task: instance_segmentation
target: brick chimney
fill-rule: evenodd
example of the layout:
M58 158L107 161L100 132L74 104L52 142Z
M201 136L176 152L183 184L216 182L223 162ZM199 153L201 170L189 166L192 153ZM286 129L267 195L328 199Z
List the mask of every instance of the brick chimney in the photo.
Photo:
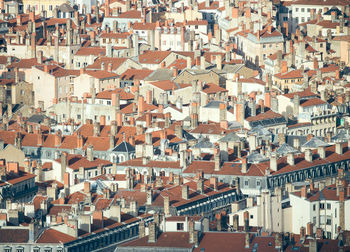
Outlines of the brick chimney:
M313 236L313 223L312 222L308 222L307 225L307 235L309 236Z
M104 227L103 212L102 210L95 210L93 213L93 224L95 227L95 229L102 229Z
M306 186L303 186L300 191L301 193L301 197L303 198L307 198L307 190Z
M244 217L244 230L245 232L249 232L249 213L250 212L246 211L243 213Z

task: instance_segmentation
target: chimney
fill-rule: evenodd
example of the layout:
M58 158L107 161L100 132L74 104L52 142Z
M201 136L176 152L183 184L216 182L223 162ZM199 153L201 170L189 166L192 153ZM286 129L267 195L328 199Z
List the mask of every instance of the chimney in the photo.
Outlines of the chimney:
M250 233L246 233L245 236L245 248L248 249L250 248Z
M84 192L85 194L89 194L91 189L90 186L90 182L86 181L84 183Z
M94 146L90 145L88 146L87 147L87 160L89 161L93 161L94 159L93 151L93 147Z
M93 136L95 137L100 136L100 125L99 123L95 121L93 127Z
M188 185L183 185L181 186L182 190L182 197L183 199L188 200L189 198L189 189Z
M312 154L312 150L310 149L306 149L305 152L305 160L308 162L312 162L313 160Z
M149 233L148 242L151 243L155 243L157 240L157 226L155 222L151 222L150 224L149 222Z
M96 229L100 229L104 228L104 224L103 211L101 210L95 210L92 215L93 215L93 225L94 225Z
M243 213L244 217L244 232L249 232L249 213L250 212L246 211Z
M277 157L275 153L272 153L270 159L270 169L273 171L277 171L278 169L277 161Z
M67 158L68 154L69 153L63 152L61 156L61 167L62 175L66 172L66 170L68 162ZM63 179L64 176L62 176L62 179Z
M153 199L153 193L152 189L151 189L147 191L147 200L146 204L148 205L152 205Z
M342 155L343 155L343 143L336 143L336 148L335 146L336 152L337 154Z
M105 115L101 115L100 118L100 124L101 126L105 126L106 124L106 116Z
M292 166L296 165L295 164L294 154L292 153L288 153L287 156L287 163Z
M322 159L326 158L326 151L324 146L319 146L318 149L318 153L320 158Z
M222 55L220 54L218 55L216 55L216 63L217 69L221 71L222 69Z
M245 173L244 174L248 172L248 168L247 159L246 157L242 157L242 162L241 173Z
M300 191L301 193L301 197L303 198L307 198L307 190L306 186L303 186Z
M221 161L220 154L219 152L216 156L215 154L214 161L215 165L214 170L216 171L220 171L221 167Z
M197 191L199 194L203 194L204 192L204 183L203 179L199 179L197 182Z
M206 69L205 66L205 58L206 57L202 56L200 58L200 68L201 70L205 70Z
M337 12L336 11L332 11L331 14L331 19L332 23L334 23L336 19L336 16Z
M309 236L313 236L313 223L312 222L308 222L307 225L307 235Z
M139 238L141 238L145 237L145 223L142 219L139 223Z

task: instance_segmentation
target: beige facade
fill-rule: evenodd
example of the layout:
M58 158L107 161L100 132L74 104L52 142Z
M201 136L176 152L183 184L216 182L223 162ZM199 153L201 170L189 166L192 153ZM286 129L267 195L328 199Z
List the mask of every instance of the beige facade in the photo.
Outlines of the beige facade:
M19 149L14 146L9 144L4 149L0 150L0 159L5 159L7 163L8 162L18 162L19 164L19 166L23 167L24 165L24 163L25 155L23 151Z
M35 8L36 13L37 12L40 12L45 10L47 13L47 17L52 17L53 15L53 10L63 4L67 2L66 0L39 0L41 1L35 0L22 0L23 6L25 11L29 9Z
M224 86L226 82L226 79L215 72L210 70L198 71L191 71L185 70L175 78L174 82L181 83L190 83L196 80L199 81L204 81L207 83L213 83L217 85Z

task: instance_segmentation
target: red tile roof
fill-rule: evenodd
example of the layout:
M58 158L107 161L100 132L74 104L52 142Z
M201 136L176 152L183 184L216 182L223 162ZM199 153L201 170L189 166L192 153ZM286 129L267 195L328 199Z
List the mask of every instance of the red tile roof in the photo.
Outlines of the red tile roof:
M146 52L140 55L139 56L139 63L142 64L160 64L165 58L171 54L171 52L169 51L146 51Z
M281 118L285 117L280 114L275 112L274 112L271 110L268 111L264 113L261 113L255 116L252 116L245 119L249 122L250 122L263 120L277 118Z
M76 240L76 238L65 233L60 232L54 229L47 229L42 233L40 237L37 241L37 243L48 243L55 244L60 243L58 244L66 243L71 241Z
M143 80L153 72L153 70L143 69L128 69L128 70L121 74L120 80Z

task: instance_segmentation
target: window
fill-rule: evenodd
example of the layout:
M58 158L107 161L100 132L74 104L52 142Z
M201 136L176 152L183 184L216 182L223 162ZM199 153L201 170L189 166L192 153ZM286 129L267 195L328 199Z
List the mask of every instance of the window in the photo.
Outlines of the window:
M303 8L301 8L301 12L305 12L305 9Z
M254 216L252 215L250 215L250 219L253 219Z
M324 203L320 203L320 209L324 209Z
M316 217L313 217L313 224L316 225Z
M260 186L261 185L261 181L259 180L257 180L256 183L257 186Z
M331 239L331 232L328 232L326 233L327 239Z
M337 209L335 207L335 219L337 216Z
M77 119L81 119L81 115L79 114L77 114Z
M296 8L295 11L298 12L299 12L299 8Z
M288 17L283 17L283 21L288 21Z
M33 248L33 252L40 252L40 248Z
M314 204L313 207L313 211L316 211L316 204Z
M24 252L24 248L18 248L17 247L16 252Z
M327 217L326 225L327 223L327 225L331 225L331 221L332 223L331 218L332 217Z
M177 230L184 230L184 223L177 223Z
M320 48L323 48L323 43L320 43Z
M245 181L245 186L248 186L249 184L248 180Z
M111 105L111 101L107 101L107 105Z
M331 209L331 204L329 203L327 203L327 209Z
M305 22L305 18L303 17L302 16L301 22Z
M307 12L310 12L310 8L307 8Z
M4 252L11 252L11 248L6 248L5 247Z

